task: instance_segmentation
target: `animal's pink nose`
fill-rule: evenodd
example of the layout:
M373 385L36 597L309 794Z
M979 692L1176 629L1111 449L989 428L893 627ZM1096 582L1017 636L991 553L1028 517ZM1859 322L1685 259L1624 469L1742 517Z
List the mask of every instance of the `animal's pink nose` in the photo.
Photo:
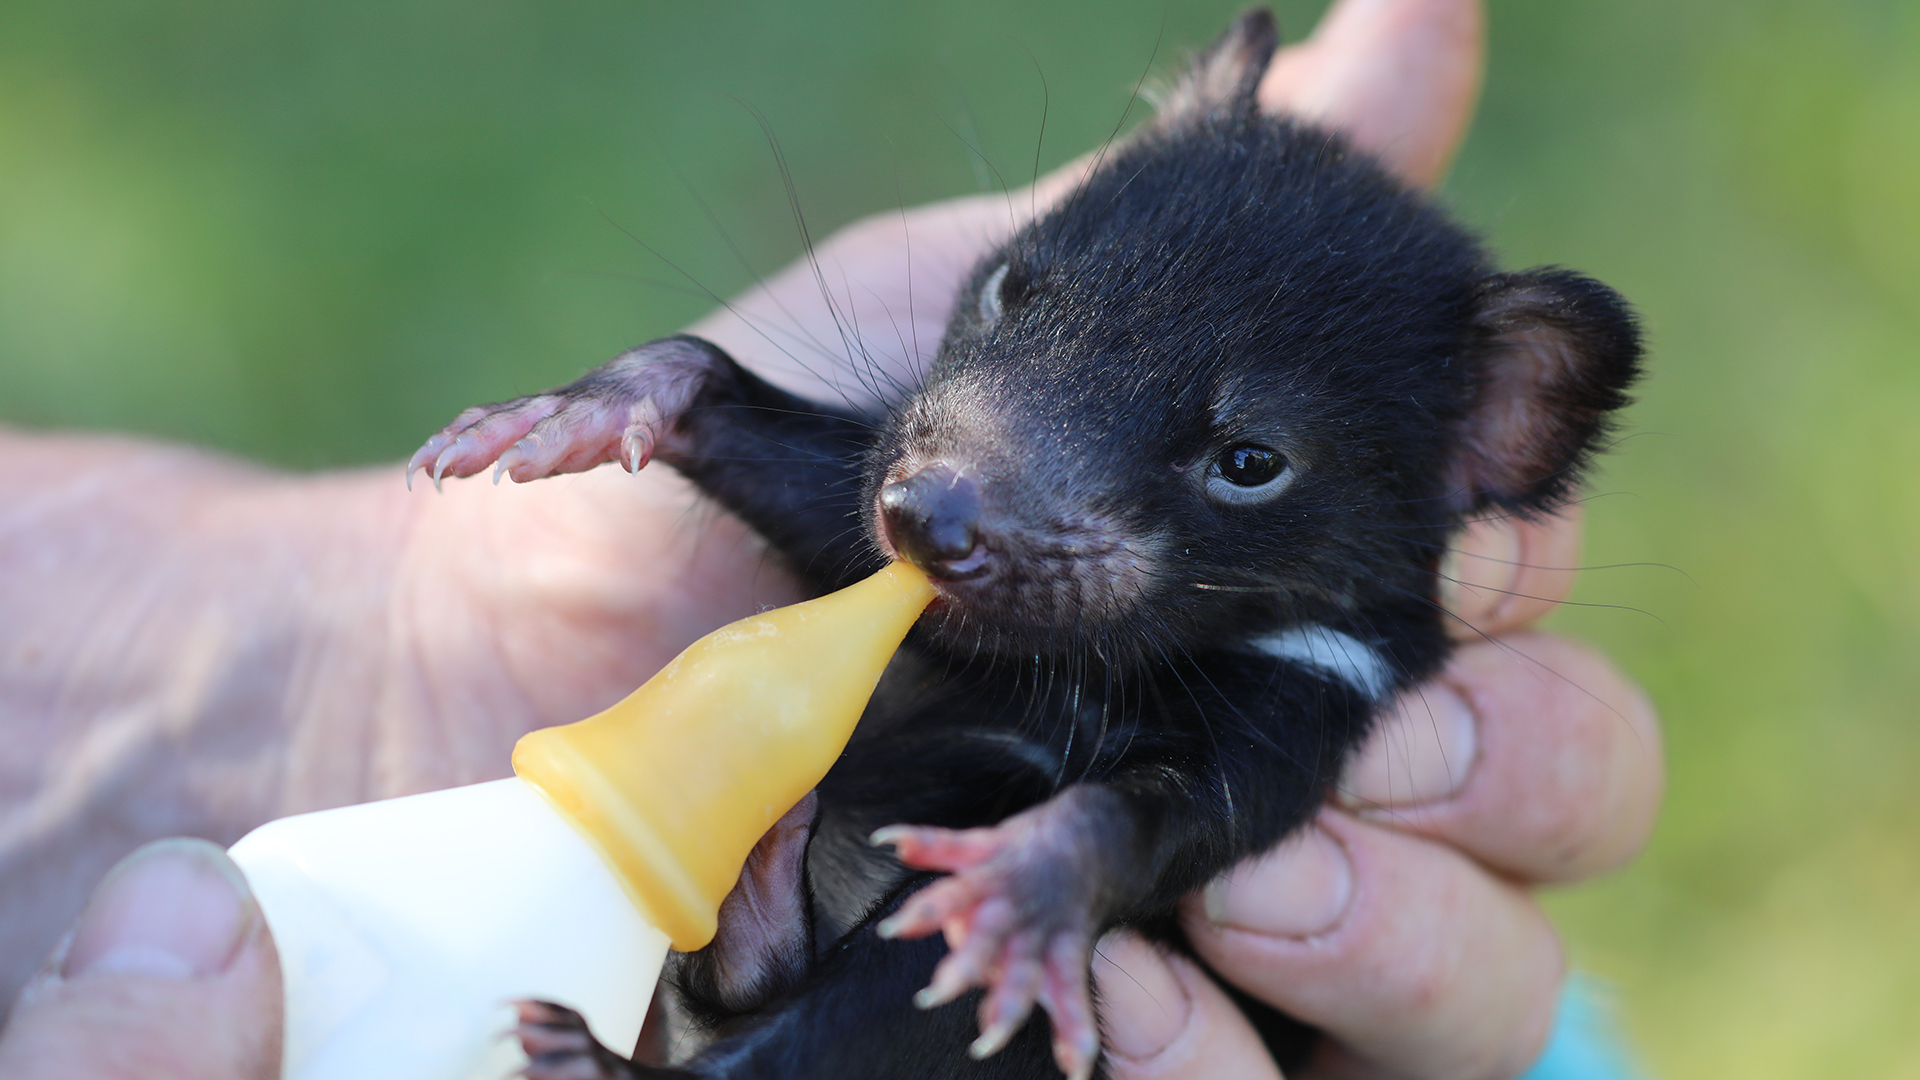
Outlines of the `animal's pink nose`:
M985 569L979 539L981 502L978 482L939 462L882 488L879 499L884 529L895 551L931 576L953 580L976 575Z

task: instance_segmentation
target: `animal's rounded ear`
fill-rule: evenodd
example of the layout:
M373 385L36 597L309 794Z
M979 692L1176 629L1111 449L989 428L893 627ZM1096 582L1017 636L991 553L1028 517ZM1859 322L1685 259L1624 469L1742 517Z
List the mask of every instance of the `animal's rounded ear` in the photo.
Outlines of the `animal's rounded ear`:
M1278 44L1278 30L1270 9L1258 6L1243 13L1214 43L1198 55L1171 85L1153 95L1156 113L1152 126L1166 128L1201 122L1209 118L1257 111L1256 90L1271 61Z
M1549 509L1569 495L1593 452L1610 431L1614 412L1629 402L1625 390L1640 373L1641 339L1636 319L1625 301L1610 288L1571 271L1550 268L1486 277L1477 290L1468 360L1479 375L1454 470L1454 489L1464 511L1495 507L1524 515Z

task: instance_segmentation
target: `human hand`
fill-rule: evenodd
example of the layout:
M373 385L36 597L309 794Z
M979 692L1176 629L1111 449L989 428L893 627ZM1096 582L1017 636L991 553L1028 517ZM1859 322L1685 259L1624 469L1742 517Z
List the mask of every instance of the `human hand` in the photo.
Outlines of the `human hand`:
M49 602L20 620L53 645L40 652L50 699L73 678L58 650L87 658L102 626L122 634L128 595L154 616L115 643L115 672L86 671L99 716L145 717L162 738L49 723L26 730L22 758L47 763L45 815L67 814L40 833L57 860L26 851L59 886L31 883L35 897L83 887L128 841L94 827L102 819L230 838L277 814L496 777L523 731L588 715L631 689L699 634L765 604L797 599L797 586L765 558L760 541L664 469L632 477L612 468L527 486L449 483L444 497L403 491L393 470L296 478L270 476L180 452L44 440L25 452L49 451L15 473L78 491L89 483L129 493L125 506L61 499L13 500L51 535L134 537L115 567L80 545L60 552L92 590L43 589ZM1435 180L1465 127L1479 74L1479 12L1476 0L1343 0L1311 43L1284 51L1261 88L1263 103L1343 128L1414 183ZM889 375L910 372L937 344L959 281L977 256L1019 226L1019 215L1070 188L1079 172L1071 165L1043 181L1031 200L986 195L871 219L847 228L815 250L842 315L867 330L860 356ZM818 279L801 264L693 328L781 383L805 393L861 392ZM1378 822L1328 817L1321 826L1353 856L1353 902L1340 934L1357 979L1367 970L1365 915L1393 912L1368 875L1400 864L1361 845ZM1401 1062L1392 1046L1368 1047L1405 999L1361 990L1349 1004L1379 1011L1371 1026L1296 1008L1364 1056ZM1446 806L1493 805L1512 790L1485 780L1525 766L1480 731L1481 763ZM1444 816L1423 833L1397 818L1398 834L1436 837L1410 860L1479 858L1478 821ZM1576 652L1545 664L1603 699L1604 662ZM1493 919L1504 909L1463 886L1455 910ZM1488 1006L1488 1026L1514 1030L1510 1046L1526 1042L1526 1025ZM1448 1000L1469 1011L1487 988L1454 986ZM1536 992L1540 980L1515 975L1501 993ZM1461 879L1497 884L1497 872L1468 864ZM1265 878L1252 874L1221 895L1229 900ZM1330 996L1357 983L1318 975ZM38 901L24 921L62 906ZM140 708L116 713L116 693Z
M799 599L799 589L750 532L663 468L632 477L611 468L533 485L449 482L443 497L403 489L396 468L287 477L198 451L111 438L0 433L0 562L36 568L11 580L0 644L22 663L9 669L4 724L16 765L0 773L0 809L32 823L0 850L0 1000L20 981L104 870L139 841L176 833L231 840L273 816L494 778L504 773L512 742L529 729L586 717L632 689L702 633L765 606ZM937 344L960 280L975 259L1079 178L1079 162L1054 172L1031 194L979 196L876 217L843 230L814 250L820 277L803 261L693 328L798 391L828 394L911 372ZM1383 96L1321 61L1322 77L1271 101L1346 125L1410 176L1437 171L1463 122L1477 65L1442 65L1412 93ZM1438 126L1416 109L1417 131L1403 138L1406 102L1460 101ZM841 339L836 315L867 331L855 348ZM1296 49L1273 78L1314 70ZM1327 110L1344 99L1357 104L1346 117ZM1403 69L1419 54L1388 54ZM1459 0L1431 0L1442 14Z
M602 468L554 482L498 486L449 480L443 497L409 503L407 553L399 568L407 673L421 690L391 713L390 737L403 744L390 759L404 791L487 777L513 738L527 729L590 714L634 686L703 632L764 605L798 599L797 587L737 521L697 501L677 475L657 467L634 476ZM1029 190L966 197L869 218L841 230L794 264L689 328L774 383L814 400L873 402L891 386L911 383L938 346L961 283L979 257L1075 188L1097 154L1088 154L1041 179ZM1339 128L1411 183L1432 184L1450 161L1470 118L1482 68L1479 0L1343 0L1309 43L1282 50L1260 87L1262 106Z
M1449 598L1465 645L1440 681L1410 696L1356 761L1339 802L1303 837L1219 883L1187 909L1187 935L1216 972L1326 1033L1307 1072L1314 1076L1490 1077L1517 1074L1536 1057L1551 1025L1563 970L1560 945L1526 886L1584 878L1619 865L1644 843L1662 785L1658 735L1646 701L1596 653L1525 629L1567 594L1577 557L1577 517L1540 523L1489 523L1463 537L1456 576L1482 584ZM798 265L691 329L786 388L811 397L860 397L914 372L941 336L952 297L977 256L1072 186L1084 166L1077 161L1038 183L1035 192L963 199L857 223L816 249L814 266ZM1339 127L1412 183L1435 182L1464 132L1481 73L1481 15L1475 0L1344 0L1310 42L1282 52L1261 87L1263 105ZM1238 1010L1195 966L1120 936L1102 945L1103 1025L1116 1078L1274 1076L1274 1066ZM841 325L867 327L855 371L845 367Z
M139 1077L143 1080L269 1080L280 1075L281 971L266 925L238 869L218 847L204 841L174 839L147 844L118 864L100 885L76 926L27 988L0 1037L0 1078L7 1080L64 1080L71 1077Z
M1182 923L1195 950L1220 976L1325 1033L1301 1076L1463 1078L1513 1076L1537 1058L1553 1022L1565 965L1557 937L1528 887L1581 880L1618 867L1639 851L1651 828L1664 780L1658 722L1642 693L1593 650L1528 629L1571 591L1579 544L1579 516L1476 524L1455 544L1446 599L1461 646L1440 678L1403 696L1350 766L1334 802L1308 831L1232 872L1187 904ZM1413 183L1436 181L1466 128L1480 76L1482 25L1474 0L1346 0L1331 11L1312 40L1281 52L1261 89L1264 105L1339 127ZM1241 1012L1190 960L1166 955L1131 935L1110 935L1096 964L1111 1071L1117 1080L1272 1077L1278 1072Z
M1334 801L1307 832L1233 871L1186 905L1182 923L1195 950L1219 975L1325 1033L1304 1077L1492 1078L1517 1075L1537 1057L1553 1022L1564 963L1557 937L1528 890L1535 885L1582 880L1618 867L1639 850L1651 828L1664 779L1657 721L1645 697L1600 654L1528 627L1569 590L1578 552L1577 515L1537 522L1476 525L1456 548L1452 610L1462 644L1440 678L1405 695L1350 766ZM1098 966L1115 1080L1273 1077L1275 1068L1240 1012L1189 960L1163 955L1137 938L1114 936L1103 942Z

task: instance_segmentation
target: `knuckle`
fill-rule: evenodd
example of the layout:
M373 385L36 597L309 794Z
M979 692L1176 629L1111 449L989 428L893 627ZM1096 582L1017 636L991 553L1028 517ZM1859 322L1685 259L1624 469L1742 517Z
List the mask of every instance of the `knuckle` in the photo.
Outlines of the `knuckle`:
M1639 851L1649 837L1665 780L1658 721L1645 695L1606 658L1585 645L1549 634L1524 634L1504 640L1503 647L1463 650L1454 669L1486 731L1486 761L1474 784L1469 815L1484 835L1462 839L1497 865L1535 881L1572 881L1618 867Z

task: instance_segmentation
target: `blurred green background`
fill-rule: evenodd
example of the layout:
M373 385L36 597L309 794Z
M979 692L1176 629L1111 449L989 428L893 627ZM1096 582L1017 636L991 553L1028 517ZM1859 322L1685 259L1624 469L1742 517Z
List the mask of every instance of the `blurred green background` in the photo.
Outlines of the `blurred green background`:
M552 385L636 342L673 330L796 254L800 242L756 108L776 133L815 235L854 217L1032 175L1108 135L1150 60L1161 68L1223 27L1239 0L1054 5L1041 2L663 4L638 0L12 1L0 6L0 421L153 433L298 467L397 460L461 405ZM1616 984L1624 1023L1651 1072L1662 1077L1920 1077L1920 362L1920 7L1909 0L1637 0L1582 4L1494 1L1485 106L1445 194L1516 265L1564 262L1615 284L1644 310L1654 355L1630 431L1595 486L1587 563L1640 565L1589 572L1560 627L1602 641L1660 702L1668 726L1673 794L1651 852L1625 875L1553 898L1579 963ZM1279 4L1292 37L1312 26L1319 3Z

